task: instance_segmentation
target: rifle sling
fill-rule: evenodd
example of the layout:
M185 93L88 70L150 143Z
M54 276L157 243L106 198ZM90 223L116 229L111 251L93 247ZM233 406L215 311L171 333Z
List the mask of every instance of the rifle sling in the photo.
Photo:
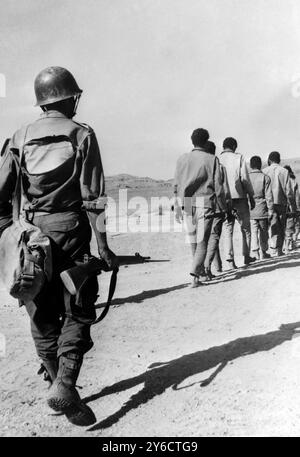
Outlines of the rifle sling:
M116 287L117 280L118 268L117 268L112 271L112 275L111 276L109 290L107 302L103 310L96 320L93 323L93 325L98 323L102 321L106 316L109 310L113 297Z

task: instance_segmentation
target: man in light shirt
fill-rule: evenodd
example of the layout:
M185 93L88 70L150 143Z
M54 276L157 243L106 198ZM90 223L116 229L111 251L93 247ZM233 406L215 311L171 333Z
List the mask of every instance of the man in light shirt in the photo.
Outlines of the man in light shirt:
M274 206L274 214L271 221L271 240L270 247L273 251L273 256L279 256L283 255L283 246L285 235L286 218L287 208L289 207L292 212L296 212L296 205L293 191L288 171L280 165L280 154L276 150L270 153L268 160L268 166L262 171L270 177Z
M235 211L237 219L240 225L243 243L242 248L245 266L256 260L250 256L251 233L249 203L252 210L255 207L254 194L245 161L242 155L236 151L238 145L236 139L229 137L223 141L223 151L220 156L220 163L225 167L227 175L228 183L232 200L232 206ZM233 241L233 234L235 221L235 217L231 217L225 221L226 253L226 259L230 268L237 268L235 263Z

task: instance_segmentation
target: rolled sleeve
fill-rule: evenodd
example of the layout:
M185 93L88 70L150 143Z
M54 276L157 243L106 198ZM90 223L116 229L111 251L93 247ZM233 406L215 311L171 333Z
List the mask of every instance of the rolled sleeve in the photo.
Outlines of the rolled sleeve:
M82 208L88 211L97 211L105 209L107 198L105 194L105 181L99 146L95 133L91 130L85 139L82 146L83 160L82 169L80 179L81 194L83 203Z

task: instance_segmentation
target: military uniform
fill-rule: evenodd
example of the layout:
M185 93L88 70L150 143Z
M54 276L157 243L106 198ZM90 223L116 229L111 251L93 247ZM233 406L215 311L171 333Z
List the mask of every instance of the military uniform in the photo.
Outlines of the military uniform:
M31 328L38 355L44 360L58 357L63 353L75 350L85 354L93 345L90 336L90 326L95 318L94 304L97 297L98 286L96 277L91 278L82 291L80 304L64 290L59 273L73 264L77 260L82 260L84 254L90 254L91 229L86 212L96 207L103 208L104 178L99 148L95 134L91 128L73 121L57 111L49 111L43 113L37 121L19 130L14 134L2 159L0 171L0 217L7 226L10 207L7 203L11 198L14 189L17 173L14 156L20 157L20 152L24 146L22 169L25 200L23 205L27 219L42 230L52 241L55 271L52 281L45 286L41 294L33 302L27 303L26 307L31 319Z
M52 66L42 70L35 79L36 106L41 106L43 113L38 120L18 130L13 136L1 157L0 168L0 232L11 223L11 202L16 185L19 167L21 167L23 198L21 207L28 221L40 228L51 241L53 256L53 276L34 300L24 303L31 320L31 329L37 352L43 361L46 377L52 386L47 399L48 405L54 410L65 414L70 422L76 425L91 425L96 419L90 408L82 402L76 387L76 383L83 360L83 356L93 345L90 335L90 328L95 318L94 304L97 298L98 284L96 276L89 278L75 298L66 290L60 278L60 273L90 255L91 224L95 234L99 253L108 269L117 269L117 258L109 248L106 239L104 210L106 202L103 171L98 143L94 132L91 127L72 121L82 92L72 74L65 68Z

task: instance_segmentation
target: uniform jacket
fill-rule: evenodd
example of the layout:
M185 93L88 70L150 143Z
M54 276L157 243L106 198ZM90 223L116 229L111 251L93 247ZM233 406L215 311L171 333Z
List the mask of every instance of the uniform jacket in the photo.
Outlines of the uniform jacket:
M77 211L103 207L102 197L105 191L103 170L98 143L94 132L89 126L78 123L68 118L61 113L54 110L42 113L39 119L17 131L12 137L0 162L0 218L6 218L11 209L7 204L11 199L15 186L17 173L16 158L19 158L24 144L26 144L23 154L23 183L25 194L24 208L33 211L43 211L51 213L70 211Z
M271 181L270 177L265 174L260 170L254 170L249 171L249 176L253 189L254 193L255 207L253 210L250 210L250 219L263 219L268 218L269 215L273 213L273 197L271 185Z
M269 176L271 180L271 184L273 199L274 204L279 205L286 207L289 205L291 208L295 209L295 201L294 194L288 172L286 169L275 163L273 163L262 171Z
M209 208L215 209L217 203L222 210L226 212L226 203L219 161L215 156L207 152L202 148L194 148L191 152L181 155L177 162L176 167L174 185L174 190L185 206L187 201L193 206L203 206Z
M251 197L253 196L253 192L246 163L242 155L229 149L225 149L220 155L220 162L226 169L228 182L231 194L231 199L237 199Z

